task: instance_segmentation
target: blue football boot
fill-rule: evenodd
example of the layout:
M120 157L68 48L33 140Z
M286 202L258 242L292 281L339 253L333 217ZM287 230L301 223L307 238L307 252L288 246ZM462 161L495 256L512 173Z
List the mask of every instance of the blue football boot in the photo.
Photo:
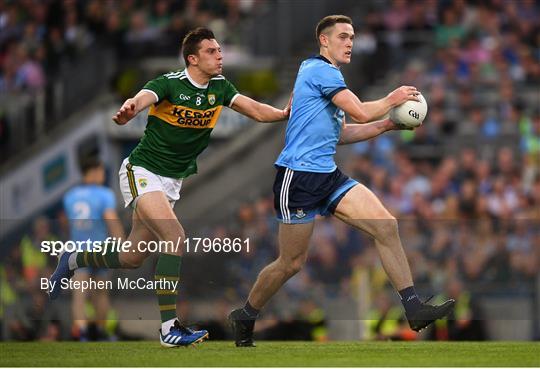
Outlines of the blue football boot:
M163 335L160 328L160 342L163 347L171 348L175 347L186 346L194 345L203 341L209 337L209 334L207 330L193 330L189 328L181 326L178 320L176 320L170 330L168 334Z
M70 270L68 261L71 254L75 252L64 252L60 254L57 266L54 272L51 276L49 280L50 285L47 290L50 300L55 300L59 296L61 289L61 281L65 278L69 280L74 275L74 270ZM53 286L51 289L51 285Z

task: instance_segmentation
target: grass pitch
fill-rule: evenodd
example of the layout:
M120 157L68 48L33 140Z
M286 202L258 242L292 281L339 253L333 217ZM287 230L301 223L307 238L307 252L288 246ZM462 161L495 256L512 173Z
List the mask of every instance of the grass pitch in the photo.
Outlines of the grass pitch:
M145 341L141 342L81 343L76 342L30 343L0 343L0 366L46 366L51 367L102 366L129 367L146 366L158 367L163 366L185 367L214 366L331 366L472 366L540 366L540 343L530 342L350 342L315 343L311 342L259 342L257 348L235 348L232 342L207 341L195 347L169 349L161 348L158 341Z

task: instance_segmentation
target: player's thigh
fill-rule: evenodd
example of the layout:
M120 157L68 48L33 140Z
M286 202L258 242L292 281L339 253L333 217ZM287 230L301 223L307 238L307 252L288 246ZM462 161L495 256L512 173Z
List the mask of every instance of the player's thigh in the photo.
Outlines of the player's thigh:
M339 219L357 228L362 230L375 237L379 235L384 230L395 227L396 220L393 216L385 207L373 192L362 184L358 184L350 190L349 190L337 206L334 215Z
M292 224L280 224L278 237L279 241L279 256L281 260L287 263L291 263L300 264L296 266L301 266L305 261L307 257L310 239L313 232L314 222L308 222L310 223Z
M160 240L169 240L173 237L183 237L183 229L174 212L165 194L161 191L155 191L141 195L137 203L136 212L141 222Z

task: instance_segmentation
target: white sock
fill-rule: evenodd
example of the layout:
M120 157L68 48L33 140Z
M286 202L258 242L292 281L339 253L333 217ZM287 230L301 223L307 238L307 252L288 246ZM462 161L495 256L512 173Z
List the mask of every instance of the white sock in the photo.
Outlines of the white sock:
M74 270L78 268L77 261L76 262L77 254L76 252L75 252L71 254L68 259L68 265L70 270Z
M161 324L161 330L163 335L165 335L169 333L171 328L174 326L174 322L178 319L177 318L173 318Z

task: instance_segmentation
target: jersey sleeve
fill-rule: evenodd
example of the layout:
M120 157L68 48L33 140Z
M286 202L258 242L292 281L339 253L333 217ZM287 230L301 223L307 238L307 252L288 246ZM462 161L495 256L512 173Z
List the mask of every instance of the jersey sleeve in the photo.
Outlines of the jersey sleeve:
M227 107L231 107L234 102L235 99L240 95L237 90L235 86L230 82L227 80L225 80L224 95L224 103Z
M167 75L162 75L146 83L141 91L147 91L152 93L157 97L157 102L161 101L169 96L169 78L167 78Z
M313 83L316 88L321 92L323 96L330 100L336 94L342 90L347 88L342 73L336 68L329 66L323 66L325 67L316 70L313 74Z
M113 191L107 188L105 188L102 193L103 203L103 211L116 209L116 201L115 196Z

